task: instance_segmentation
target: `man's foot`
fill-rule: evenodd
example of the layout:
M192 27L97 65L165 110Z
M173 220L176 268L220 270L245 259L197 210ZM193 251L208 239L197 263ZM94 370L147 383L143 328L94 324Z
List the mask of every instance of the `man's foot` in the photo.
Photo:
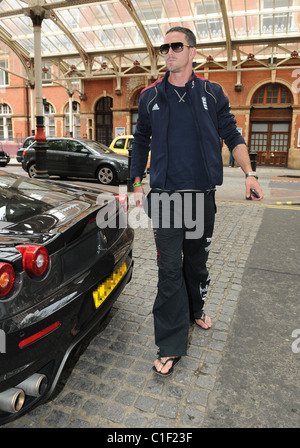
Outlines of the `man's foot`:
M201 318L199 319L195 319L195 322L197 326L205 330L206 330L210 329L212 324L211 319L211 318L204 313L203 313Z
M156 374L163 376L168 376L172 374L174 366L178 363L181 357L160 357L154 362L154 366L152 368Z

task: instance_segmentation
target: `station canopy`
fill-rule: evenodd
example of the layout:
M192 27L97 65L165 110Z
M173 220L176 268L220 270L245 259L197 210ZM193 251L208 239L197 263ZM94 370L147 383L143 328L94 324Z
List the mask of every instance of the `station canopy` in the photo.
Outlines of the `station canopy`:
M119 78L134 75L156 79L165 72L164 58L159 54L159 47L163 42L166 31L171 27L178 26L188 27L195 33L197 40L197 55L195 59L195 71L199 73L209 70L224 71L262 70L271 67L278 69L289 67L299 67L300 41L300 0L96 0L0 0L0 61L11 51L17 54L22 63L11 66L2 66L6 71L17 74L29 81L34 80L34 31L32 15L36 14L43 18L41 25L41 53L44 76L48 76L49 80L63 84L68 79L83 79Z

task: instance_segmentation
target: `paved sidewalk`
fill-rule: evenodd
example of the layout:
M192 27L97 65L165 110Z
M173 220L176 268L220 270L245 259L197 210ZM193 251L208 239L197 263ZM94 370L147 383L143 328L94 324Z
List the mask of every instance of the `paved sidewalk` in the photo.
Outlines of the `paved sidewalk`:
M205 311L213 318L213 328L207 332L191 325L188 354L176 367L172 376L162 379L151 371L157 349L154 345L152 307L156 291L157 273L155 248L151 227L136 230L134 251L135 265L133 278L116 303L103 328L89 343L76 362L65 374L56 397L5 427L56 428L174 428L253 427L299 427L300 405L296 402L299 365L296 342L291 336L294 329L300 328L299 315L299 226L300 208L272 206L270 199L263 204L243 200L240 192L226 198L220 192L214 237L209 259L210 274L212 279ZM229 173L225 170L226 182L234 187L243 182L240 177L228 179ZM262 173L263 182L269 186L274 175ZM269 196L269 187L265 190Z

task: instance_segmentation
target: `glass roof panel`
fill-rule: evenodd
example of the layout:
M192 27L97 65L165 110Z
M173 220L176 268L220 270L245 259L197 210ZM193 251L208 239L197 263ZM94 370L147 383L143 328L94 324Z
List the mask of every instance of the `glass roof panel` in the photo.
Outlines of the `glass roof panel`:
M98 26L107 25L109 22L104 11L101 7L100 5L92 5L89 7L80 8L90 26Z
M74 35L83 48L85 48L88 52L89 50L93 50L96 48L103 47L96 34L97 33L89 32L77 32L79 33L74 33Z
M8 1L2 2L3 4L1 6L1 10L6 11L12 11L16 9L20 9L24 7L24 3L16 0L12 0Z
M27 35L32 34L32 26L29 19L26 22L25 18L17 17L13 19L4 19L4 20L0 22L4 29L5 29L13 36Z
M231 36L234 38L238 38L245 37L248 35L248 29L246 25L246 17L244 16L239 16L237 17L231 17L229 20L229 24Z
M148 53L150 41L155 48L158 61L161 67L165 62L158 54L158 47L163 41L166 31L173 26L185 26L193 30L196 35L198 48L197 63L206 63L206 58L210 56L226 65L228 42L233 44L232 60L237 59L235 48L239 48L244 56L251 52L259 58L265 58L276 50L277 57L286 58L290 52L298 50L300 39L300 0L226 0L222 3L218 0L131 0L133 11L125 7L125 1L117 0L64 0L45 0L44 8L53 11L52 18L43 20L41 29L42 45L42 57L46 59L54 56L63 60L78 55L78 61L82 61L77 48L81 48L88 54L100 61L109 54L111 60L122 60L122 66L139 60L140 64L151 66L151 52ZM11 42L20 45L32 58L34 55L34 38L32 21L25 13L29 1L15 0L0 0L0 43L1 33L10 36ZM275 41L274 45L260 46L260 41ZM228 27L223 23L228 17ZM226 36L225 29L231 34ZM94 65L101 66L101 62Z
M113 43L118 47L123 47L126 45L132 45L132 41L126 27L122 27L118 28L115 28L113 35Z
M246 24L247 36L251 36L256 37L260 34L260 20L258 16L256 15L250 15L246 16Z
M28 39L24 38L22 40L18 40L19 44L29 53L33 54L34 50L34 43L32 39Z

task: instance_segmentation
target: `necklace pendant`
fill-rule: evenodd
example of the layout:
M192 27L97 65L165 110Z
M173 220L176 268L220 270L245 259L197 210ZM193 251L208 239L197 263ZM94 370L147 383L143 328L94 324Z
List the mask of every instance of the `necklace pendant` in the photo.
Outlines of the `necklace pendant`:
M181 102L185 102L184 98L186 94L186 92L181 96L177 90L175 88L174 90L177 95L179 99L179 103Z

